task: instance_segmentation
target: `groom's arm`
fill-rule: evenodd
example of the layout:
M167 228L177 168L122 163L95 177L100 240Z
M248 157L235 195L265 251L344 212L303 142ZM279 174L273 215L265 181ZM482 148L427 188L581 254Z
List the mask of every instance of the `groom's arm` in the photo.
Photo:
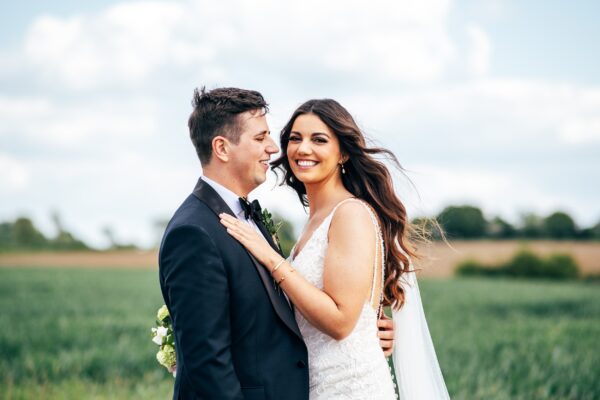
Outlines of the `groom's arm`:
M174 332L179 346L178 355L182 356L184 368L180 370L201 398L216 399L243 399L240 384L234 369L230 350L231 338L231 331L229 309L229 292L226 274L222 260L212 240L204 230L195 226L181 226L170 232L165 240L161 254L161 268L164 272L164 279L170 301L170 312L173 319Z

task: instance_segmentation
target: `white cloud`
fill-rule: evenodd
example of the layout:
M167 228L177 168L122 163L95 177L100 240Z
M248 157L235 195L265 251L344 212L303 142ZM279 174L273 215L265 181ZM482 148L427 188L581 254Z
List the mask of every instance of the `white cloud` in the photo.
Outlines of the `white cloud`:
M600 117L591 117L593 118L574 120L565 122L561 128L560 133L561 137L566 143L577 144L600 143Z
M492 50L490 39L481 27L474 25L467 26L467 32L470 43L469 53L467 57L467 70L476 76L483 76L487 74L489 70Z
M200 42L194 43L194 37L185 31L192 19L191 15L186 15L186 9L183 4L165 1L142 1L117 4L96 15L77 15L65 18L49 16L38 17L32 24L27 34L24 51L30 62L48 79L58 79L74 88L90 88L112 83L131 85L141 84L146 80L159 68L168 63L177 65L209 60L213 53L212 48Z
M497 152L498 148L486 148L480 145L485 143L515 148L520 144L538 145L540 149L553 144L577 145L598 140L598 116L600 112L600 89L569 84L506 79L483 78L478 80L455 84L441 84L431 88L420 88L397 95L364 94L347 98L350 110L356 110L355 114L367 122L367 126L381 126L379 130L391 134L415 135L424 128L437 129L442 131L427 133L436 137L439 143L467 145L466 150L474 146L483 151ZM424 138L423 133L418 133L419 137Z
M109 99L95 98L87 102L73 103L57 101L42 97L0 97L0 118L2 122L0 129L0 140L12 141L17 140L51 148L74 149L90 146L98 146L116 139L123 141L142 138L156 133L157 123L157 108L153 100L135 98Z
M266 74L283 74L283 64L310 71L322 70L377 80L391 79L409 83L434 80L441 77L454 56L454 47L446 31L446 21L450 3L446 0L384 2L334 1L325 3L312 0L300 3L281 3L275 0L256 2L241 0L224 4L206 1L175 2L163 1L140 1L117 4L98 14L81 14L63 18L47 15L36 18L27 32L24 52L31 65L49 82L59 81L74 89L88 89L110 84L138 86L165 67L173 72L192 67L199 75L217 78L245 73L250 65Z
M22 191L28 188L30 179L30 173L27 167L20 161L8 155L0 153L0 171L3 171L0 175L0 191L4 193L12 193Z

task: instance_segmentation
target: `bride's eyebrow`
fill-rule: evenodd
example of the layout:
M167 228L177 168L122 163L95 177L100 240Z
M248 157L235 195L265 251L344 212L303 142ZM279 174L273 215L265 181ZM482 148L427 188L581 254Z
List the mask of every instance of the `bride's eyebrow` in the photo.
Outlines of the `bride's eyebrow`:
M319 131L311 133L311 136L319 135L323 135L327 137L329 137L329 134L325 132L320 132ZM291 130L290 135L295 134L302 136L302 133L301 133L297 131L292 131Z

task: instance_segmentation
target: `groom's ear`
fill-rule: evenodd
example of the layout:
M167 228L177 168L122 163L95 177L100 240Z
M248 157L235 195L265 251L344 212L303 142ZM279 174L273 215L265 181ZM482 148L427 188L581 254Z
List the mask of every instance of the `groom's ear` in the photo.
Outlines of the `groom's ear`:
M223 162L227 162L229 159L229 141L222 136L216 136L212 141L212 150L213 156L219 159Z

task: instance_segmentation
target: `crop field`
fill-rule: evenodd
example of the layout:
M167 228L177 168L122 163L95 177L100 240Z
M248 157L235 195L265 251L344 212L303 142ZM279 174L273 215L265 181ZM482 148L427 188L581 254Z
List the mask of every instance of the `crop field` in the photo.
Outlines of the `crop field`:
M156 270L146 269L5 268L0 269L0 399L169 399L171 394L173 379L154 359L157 346L150 341L150 331L156 309L162 304ZM597 339L600 335L600 288L599 284L576 282L567 283L476 279L424 279L421 283L422 295L435 344L451 397L455 399L600 399L600 356Z
M581 269L582 275L600 275L600 242L564 241L533 241L525 242L513 240L499 241L479 240L471 241L451 241L451 247L444 243L436 242L419 248L419 252L423 254L423 259L418 262L418 266L422 268L421 274L425 277L438 278L447 278L452 276L456 265L461 261L470 258L486 263L496 263L505 261L512 257L519 249L525 247L537 254L543 256L558 252L572 255ZM0 253L0 267L13 266L41 267L60 268L79 268L152 269L156 268L158 256L155 250L133 250L129 251L88 252L46 252L24 253Z

